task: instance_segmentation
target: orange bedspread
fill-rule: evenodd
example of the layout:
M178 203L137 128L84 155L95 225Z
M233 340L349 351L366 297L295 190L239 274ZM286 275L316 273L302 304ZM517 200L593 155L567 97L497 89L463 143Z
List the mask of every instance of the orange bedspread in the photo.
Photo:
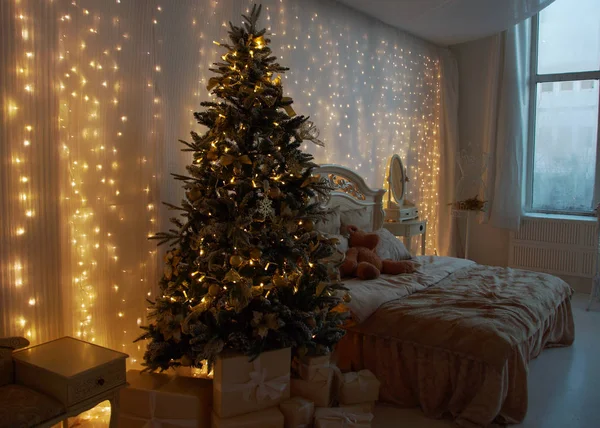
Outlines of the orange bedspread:
M348 334L338 346L341 367L370 368L382 382L381 399L402 406L420 406L428 416L439 417L451 413L462 427L483 427L495 422L517 423L523 419L527 410L527 365L545 347L570 345L574 338L574 326L570 303L571 288L559 278L546 274L473 264L451 273L435 285L383 304L365 322L348 328Z

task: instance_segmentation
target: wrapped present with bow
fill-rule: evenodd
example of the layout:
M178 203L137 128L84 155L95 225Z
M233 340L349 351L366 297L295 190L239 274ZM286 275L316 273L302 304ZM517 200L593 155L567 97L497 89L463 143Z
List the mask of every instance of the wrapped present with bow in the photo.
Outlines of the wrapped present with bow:
M248 356L237 354L224 355L217 358L214 369L213 409L218 418L228 418L275 406L290 397L290 376L291 354L290 348L261 353L256 359L250 361Z
M332 369L328 374L326 378L320 380L312 381L301 379L297 379L295 378L291 379L291 392L292 396L296 396L304 398L313 402L317 407L327 407L333 402L332 389L334 373Z
M330 355L320 356L304 357L298 360L296 367L300 378L307 381L316 382L326 380L330 375L333 369L333 364L330 360Z
M339 408L340 407L345 409L352 410L367 413L374 413L375 406L375 402L371 401L361 403L353 404L340 404Z
M380 383L373 373L369 370L360 370L362 371L345 373L342 376L342 380L339 392L339 401L341 405L354 404L377 401L379 394Z
M307 428L311 427L314 415L314 411L315 407L312 401L299 397L294 397L283 402L279 406L280 410L284 416L285 428Z
M335 408L317 408L315 411L315 428L370 428L373 418L373 414L359 411L359 410L337 407Z
M207 379L199 379L184 377L172 376L165 374L143 373L138 370L129 370L126 375L129 386L120 390L120 402L119 427L126 428L208 428L210 424L212 393L212 381Z
M228 418L221 418L213 411L212 418L212 428L284 428L284 417L281 411L275 407L270 408Z

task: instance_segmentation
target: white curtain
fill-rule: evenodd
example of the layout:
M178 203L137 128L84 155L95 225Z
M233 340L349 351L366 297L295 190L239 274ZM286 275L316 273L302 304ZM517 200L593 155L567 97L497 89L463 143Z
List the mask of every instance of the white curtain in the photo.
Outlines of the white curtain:
M500 63L498 85L498 97L496 134L490 142L490 153L494 153L492 168L488 177L489 222L492 226L515 231L519 229L523 212L524 170L525 154L528 131L528 119L530 44L530 21L527 20L506 31L502 34L498 52Z
M133 364L139 361L144 345L132 343L146 317L146 299L155 295L162 262L154 243L147 240L149 234L169 227L168 218L172 214L159 205L162 200L178 204L182 195L179 185L168 173L182 173L190 159L177 142L196 128L191 113L200 109L199 102L207 99L208 67L220 57L213 40L225 40L228 20L238 23L251 1L65 0L1 0L0 9L0 158L4 167L0 171L0 335L17 334L28 336L35 344L67 333L129 353ZM321 129L326 148L309 147L318 162L339 163L353 168L375 188L383 185L389 157L398 152L405 160L410 176L409 194L429 221L428 251L435 250L437 224L441 78L438 48L331 1L265 0L262 22L274 33L272 46L281 63L291 69L284 79L284 87L295 100L296 112L309 115Z
M448 49L441 53L441 73L442 77L441 100L441 138L440 157L441 157L439 182L438 237L437 247L440 255L449 256L456 256L458 252L456 246L457 224L452 220L450 204L456 200L457 166L455 157L459 149L458 109L459 101L459 82L458 67L456 59Z
M494 227L512 230L519 228L523 208L524 154L527 136L528 95L529 91L530 21L525 21L502 33L485 39L451 47L458 58L461 82L459 108L460 149L473 159L483 159L473 163L479 166L487 156L488 166L484 176L485 198L488 202L488 211L483 220ZM478 191L471 186L466 193L455 197L462 198L470 197Z

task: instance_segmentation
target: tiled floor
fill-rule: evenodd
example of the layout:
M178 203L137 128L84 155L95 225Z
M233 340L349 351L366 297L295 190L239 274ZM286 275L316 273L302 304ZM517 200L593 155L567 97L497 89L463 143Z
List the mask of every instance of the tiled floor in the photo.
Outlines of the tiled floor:
M547 349L535 360L530 363L529 384L529 407L527 416L523 423L512 427L535 428L589 428L600 427L600 303L595 303L590 311L586 313L587 295L576 294L572 301L575 321L576 336L574 345L568 348ZM456 426L449 420L434 420L425 417L419 409L399 409L379 404L375 412L374 428L441 428Z

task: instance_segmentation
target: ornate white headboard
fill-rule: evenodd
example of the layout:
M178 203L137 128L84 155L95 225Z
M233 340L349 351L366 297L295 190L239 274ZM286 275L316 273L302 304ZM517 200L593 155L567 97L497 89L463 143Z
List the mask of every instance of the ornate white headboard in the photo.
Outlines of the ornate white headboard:
M372 213L372 225L374 231L381 228L384 220L383 197L386 191L385 189L371 189L360 176L353 171L341 165L329 164L323 164L314 170L313 174L322 176L327 180L335 190L331 192L331 197L326 205L329 207L338 207L343 211L365 207Z

